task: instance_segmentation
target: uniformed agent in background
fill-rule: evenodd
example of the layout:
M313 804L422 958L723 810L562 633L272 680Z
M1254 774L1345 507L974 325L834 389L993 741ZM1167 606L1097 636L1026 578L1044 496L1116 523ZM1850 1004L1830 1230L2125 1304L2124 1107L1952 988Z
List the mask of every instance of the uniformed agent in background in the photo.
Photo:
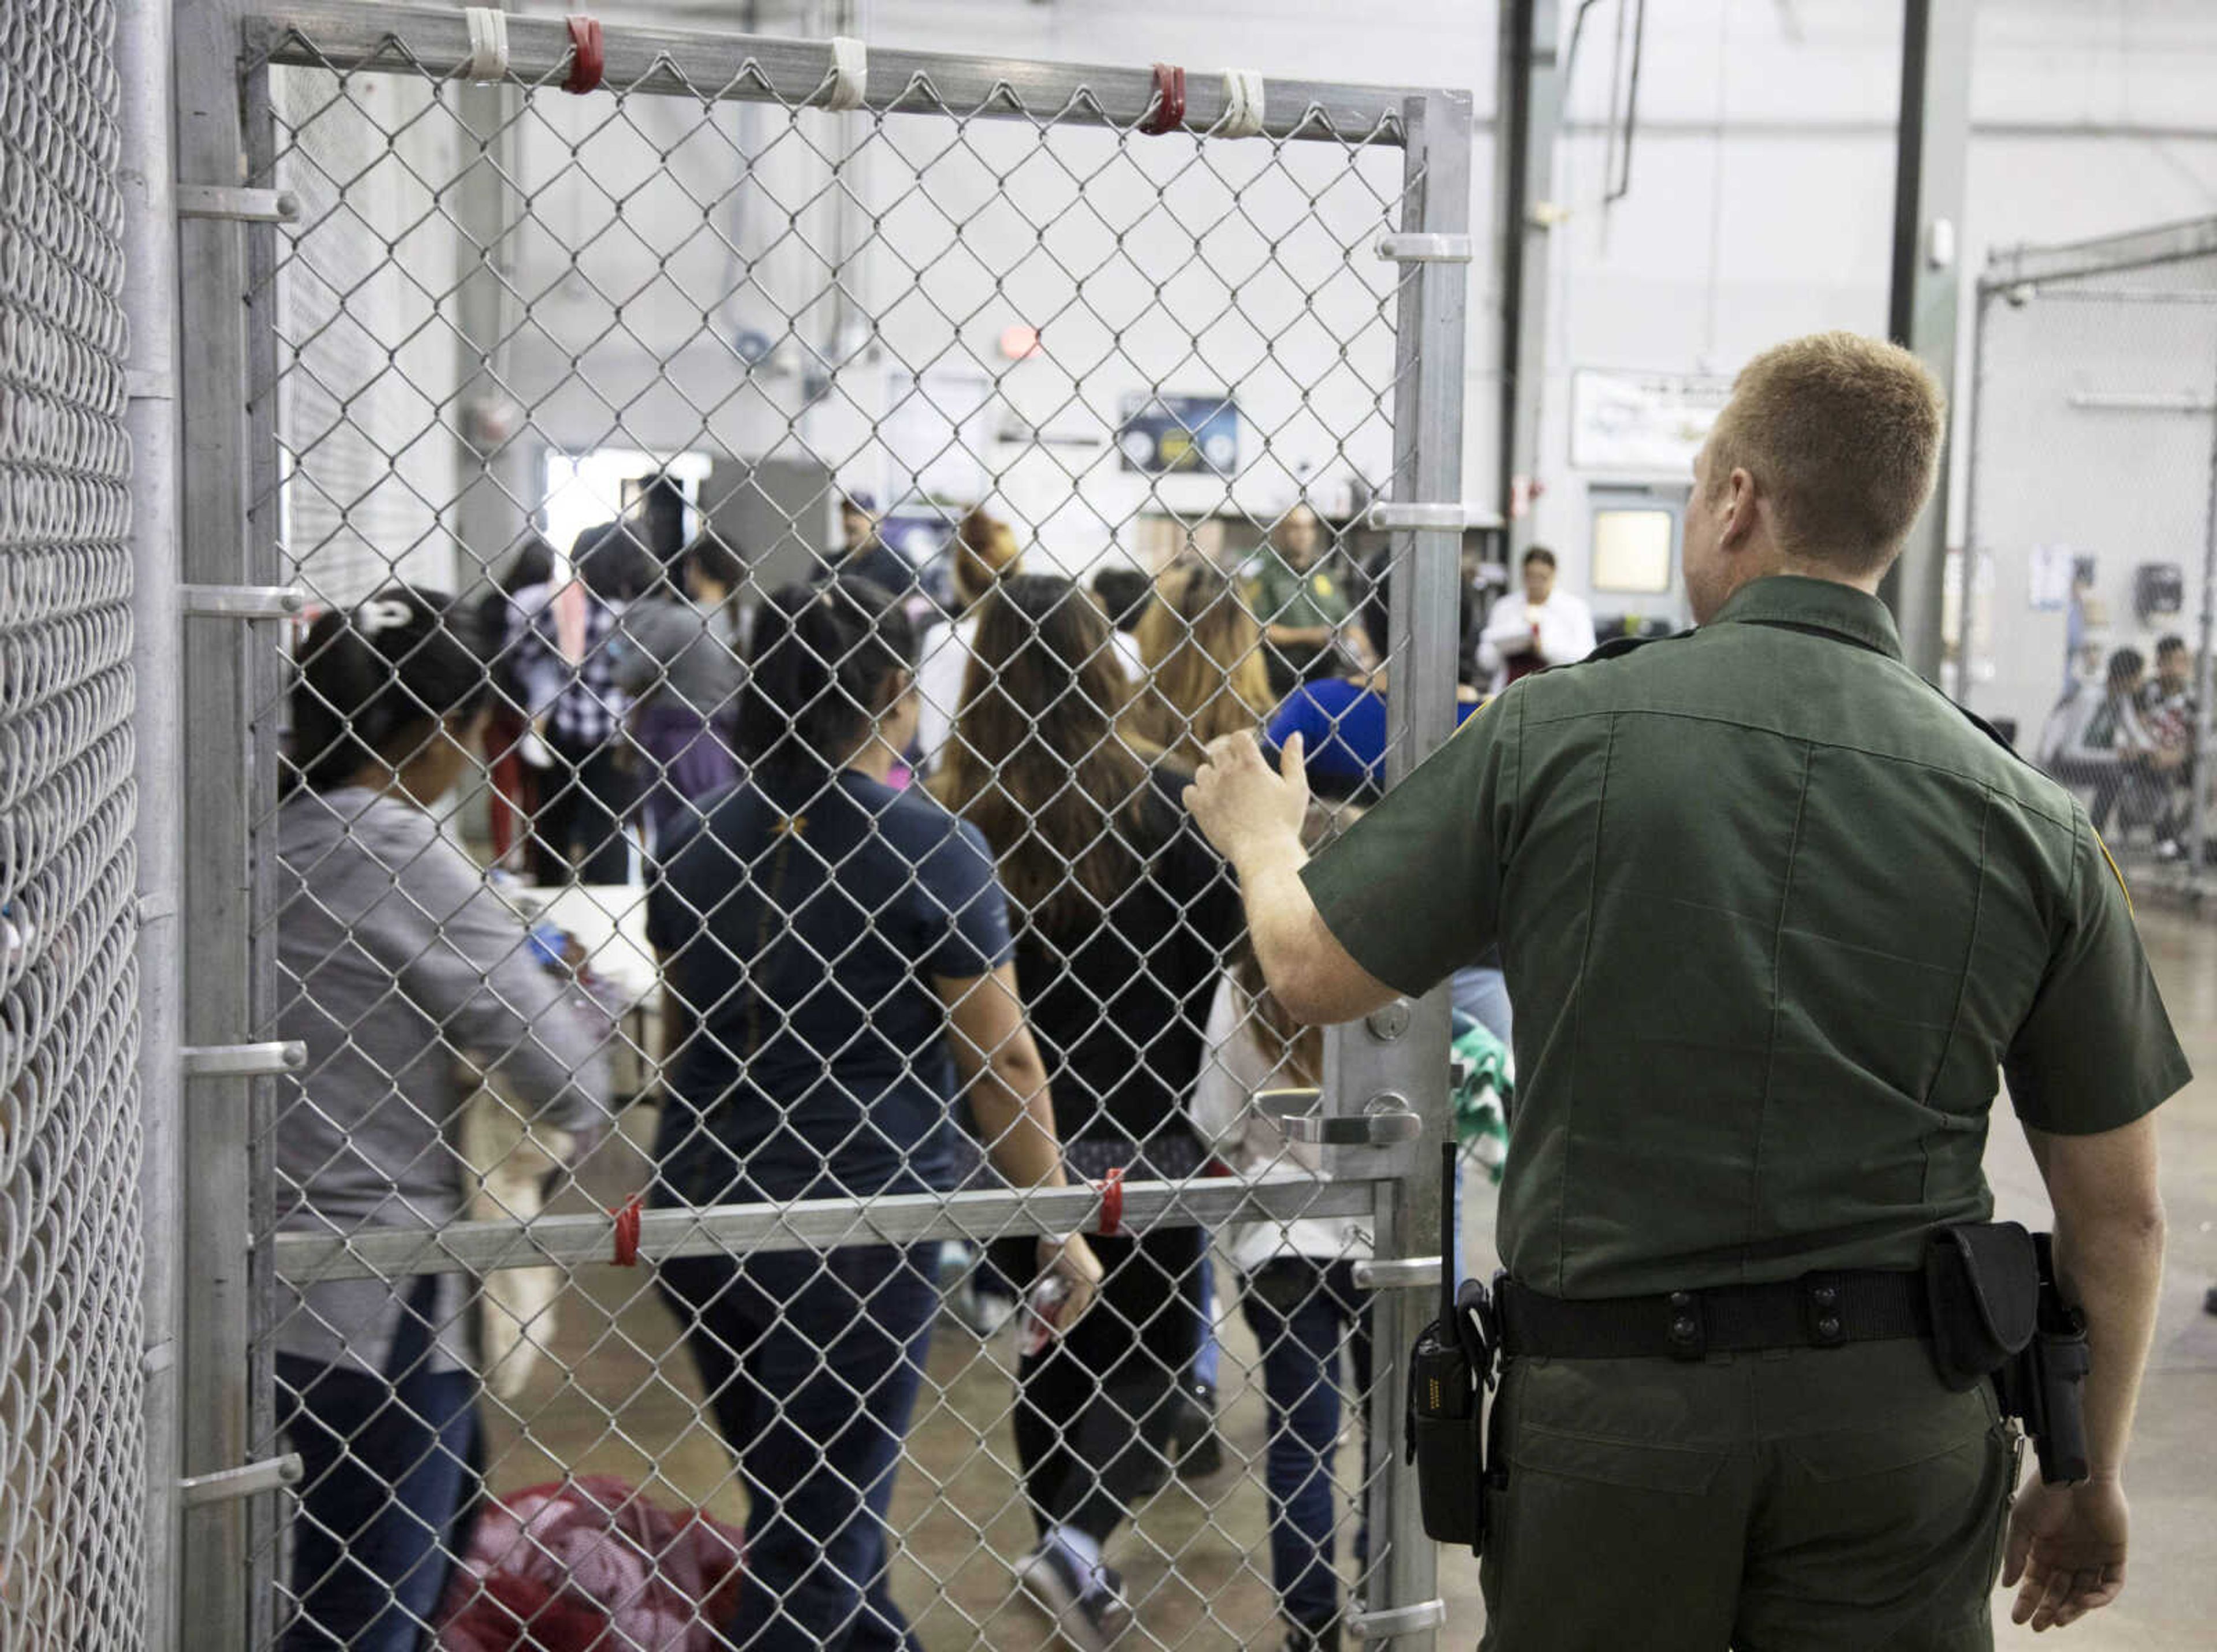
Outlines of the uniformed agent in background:
M2152 1110L2189 1078L2139 943L2125 890L2082 808L1909 670L1877 585L1932 487L1944 416L1937 386L1904 350L1838 332L1782 344L1749 364L1698 461L1684 527L1684 577L1698 630L1528 678L1493 701L1330 851L1306 860L1299 750L1274 774L1244 735L1218 742L1188 797L1205 831L1236 865L1269 988L1295 1017L1337 1023L1435 986L1498 937L1515 1004L1519 1088L1498 1231L1514 1309L1491 1460L1503 1469L1483 1569L1489 1648L1710 1651L1988 1648L1997 1568L2035 1628L2064 1624L2115 1598L2124 1581L2127 1513L2120 1474L2152 1325L2163 1241ZM1988 1385L1947 1389L1915 1325L1916 1273L1933 1229L1990 1216L1981 1160L1999 1069L2054 1203L2059 1268L2090 1321L2089 1482L2012 1492L2019 1457ZM1782 1297L1799 1310L1773 1346L1732 1347L1747 1323L1775 1323ZM1610 1358L1563 1353L1614 1341Z

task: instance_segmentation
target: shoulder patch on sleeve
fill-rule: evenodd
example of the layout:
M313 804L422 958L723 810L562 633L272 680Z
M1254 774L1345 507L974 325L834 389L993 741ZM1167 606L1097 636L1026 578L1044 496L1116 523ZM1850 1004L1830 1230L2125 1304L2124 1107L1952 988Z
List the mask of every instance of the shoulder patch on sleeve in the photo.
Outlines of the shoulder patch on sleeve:
M2130 889L2119 868L2099 831L2090 825L2089 829L2092 833L2095 841L2126 900L2128 913L2134 910Z

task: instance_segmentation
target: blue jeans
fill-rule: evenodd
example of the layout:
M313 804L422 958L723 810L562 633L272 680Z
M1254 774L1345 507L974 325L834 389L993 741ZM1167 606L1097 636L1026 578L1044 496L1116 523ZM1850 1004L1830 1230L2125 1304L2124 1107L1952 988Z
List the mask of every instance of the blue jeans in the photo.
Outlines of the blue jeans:
M1344 1405L1352 1404L1365 1419L1363 1483L1367 1488L1370 1451L1366 1415L1374 1373L1368 1294L1354 1287L1349 1263L1276 1257L1247 1278L1242 1294L1243 1312L1261 1350L1269 1422L1266 1473L1273 1579L1285 1617L1300 1626L1318 1630L1334 1622L1339 1612L1339 1581L1335 1565L1337 1488L1332 1468ZM1360 1568L1368 1559L1367 1496L1360 1499L1354 1555ZM1354 1390L1343 1390L1339 1354L1347 1346L1353 1367Z
M935 1244L904 1248L883 1246L670 1259L661 1266L658 1283L680 1319L720 1430L737 1458L750 1503L739 1606L724 1631L732 1647L763 1652L823 1649L921 1649L890 1593L885 1521L903 1443L923 1377L929 1334L938 1307Z
M435 1333L427 1318L435 1299L435 1277L422 1276L412 1290L382 1377L281 1353L276 1360L280 1426L304 1463L290 1583L300 1612L284 1637L286 1652L345 1648L353 1652L411 1652L424 1642L452 1563L454 1531L475 1428L475 1378L468 1371L424 1369Z

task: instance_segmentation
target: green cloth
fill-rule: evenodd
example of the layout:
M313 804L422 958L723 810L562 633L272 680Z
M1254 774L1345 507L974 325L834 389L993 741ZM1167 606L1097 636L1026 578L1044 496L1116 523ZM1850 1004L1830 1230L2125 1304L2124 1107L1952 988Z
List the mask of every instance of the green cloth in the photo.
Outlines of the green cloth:
M1453 1041L1450 1049L1451 1099L1459 1142L1473 1151L1497 1185L1503 1179L1507 1139L1507 1110L1515 1101L1510 1051L1483 1024L1473 1024Z
M2064 790L1993 740L1904 665L1891 616L1876 599L1835 582L1780 576L1749 584L1692 635L1629 646L1521 681L1486 707L1305 872L1325 923L1363 968L1405 993L1424 991L1498 938L1516 1008L1518 1092L1498 1228L1503 1259L1521 1282L1558 1296L1609 1296L1792 1278L1817 1268L1912 1268L1932 1228L1991 1214L1981 1160L1998 1067L2025 1123L2052 1133L2097 1133L2140 1118L2190 1076L2142 954L2125 892L2083 811Z
M1598 1647L1652 1652L1992 1652L1989 1607L2017 1457L2013 1432L2000 1423L1990 1384L1955 1394L1941 1386L1923 1342L1905 1339L1706 1360L1510 1360L1494 1401L1491 1469L1506 1478L1490 1495L1490 1534L1479 1575L1488 1608L1483 1652L1586 1652Z
M1276 625L1300 629L1338 626L1345 622L1352 609L1343 585L1320 561L1305 572L1293 569L1275 549L1265 547L1257 566L1250 601L1257 619L1265 626Z

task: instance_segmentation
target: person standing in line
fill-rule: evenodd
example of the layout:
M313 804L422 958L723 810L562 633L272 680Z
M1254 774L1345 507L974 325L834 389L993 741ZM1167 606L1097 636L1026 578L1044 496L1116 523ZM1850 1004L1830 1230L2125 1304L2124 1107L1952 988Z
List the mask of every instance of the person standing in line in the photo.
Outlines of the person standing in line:
M908 558L886 542L880 532L876 498L867 492L847 492L840 495L839 515L842 545L812 572L809 581L819 585L838 578L861 579L879 586L901 601L914 622L929 604L919 585L918 569Z
M943 747L955 721L977 633L979 607L997 580L1018 570L1022 551L1013 529L978 507L966 513L957 529L950 554L956 617L933 625L925 634L917 675L918 712L916 770L926 777L936 771L942 759Z
M959 1172L949 1116L962 1092L993 1166L1018 1188L1066 1184L1046 1071L1018 998L1005 900L984 841L920 789L885 783L914 734L913 628L893 597L863 580L841 579L779 590L757 610L736 732L746 776L670 846L648 898L647 934L664 967L667 1096L658 1129L654 1203L663 1208L948 1191ZM744 1585L725 1643L753 1652L856 1652L919 1644L891 1594L887 1511L936 1313L936 1245L861 1243L817 1252L779 1250L670 1259L657 1273L749 1495ZM1060 1333L1081 1334L1102 1270L1083 1234L1021 1241L1033 1271L1066 1290Z
M1552 549L1535 545L1526 551L1520 565L1522 589L1498 599L1489 615L1478 644L1478 667L1496 694L1525 676L1547 668L1581 661L1594 651L1596 642L1590 611L1582 598L1559 588L1557 560Z
M1374 1376L1369 1293L1353 1284L1353 1265L1372 1255L1365 1227L1349 1217L1302 1216L1286 1220L1239 1223L1226 1237L1244 1316L1257 1344L1267 1405L1266 1464L1272 1576L1288 1630L1282 1652L1339 1652L1342 1634L1340 1587L1334 1552L1342 1504L1334 1464L1344 1420L1351 1414L1362 1422L1365 1469L1356 1484L1370 1483L1367 1408ZM1195 1127L1236 1175L1257 1176L1291 1165L1318 1172L1321 1149L1289 1142L1280 1127L1257 1110L1254 1099L1266 1090L1317 1087L1324 1074L1321 1032L1294 1023L1269 995L1252 954L1244 950L1217 987L1207 1025L1208 1056L1193 1094ZM1367 1504L1359 1492L1354 1557L1359 1572L1368 1561ZM1333 815L1314 805L1305 826L1305 838L1317 843L1331 832ZM1360 811L1342 805L1338 819L1352 820ZM1348 1360L1352 1385L1342 1379L1342 1354Z
M1146 674L1133 702L1129 722L1138 735L1189 765L1201 760L1211 739L1235 729L1257 729L1269 715L1270 697L1260 628L1230 578L1212 564L1198 561L1180 566L1164 576L1139 624L1137 635Z
M2124 1585L2129 1524L2121 1476L2160 1284L2164 1222L2152 1111L2190 1078L2141 948L2123 884L2082 808L1908 668L1877 585L1930 492L1945 424L1938 386L1905 350L1832 332L1778 345L1750 362L1695 465L1683 566L1697 628L1521 681L1490 704L1313 863L1303 851L1298 753L1273 775L1250 738L1220 740L1189 795L1198 820L1238 867L1255 945L1272 994L1301 1021L1342 1022L1429 987L1499 937L1516 999L1518 1092L1501 1205L1503 1371L1491 1426L1485 1648L1532 1652L1638 1643L1646 1652L1862 1646L1948 1652L1991 1647L1993 1579L2019 1585L2012 1617L2044 1630L2115 1601ZM1940 1372L1922 1265L1942 1229L1992 1218L1981 1159L2000 1068L2053 1204L2058 1282L2086 1316L2085 1482L2016 1487L2022 1440L1985 1381L1963 1389Z
M639 810L652 854L672 841L702 803L736 782L739 773L727 736L743 673L732 637L729 574L740 560L712 530L695 539L681 566L689 595L658 590L626 606L610 645L616 656L615 683L630 701L627 728L638 771Z
M630 700L615 679L620 650L609 645L624 608L656 585L661 572L647 548L618 523L614 531L592 529L579 535L569 585L555 582L518 593L507 655L551 757L534 826L533 863L537 882L556 888L576 878L590 884L621 884L629 878L630 846L621 829L636 793L621 728Z
M1135 1179L1193 1176L1204 1163L1188 1113L1216 979L1239 933L1238 900L1225 863L1205 845L1176 801L1191 771L1121 736L1115 723L1125 690L1100 607L1068 579L1023 574L1003 580L984 608L961 712L935 789L991 847L1016 918L1017 981L1053 1081L1056 1123L1074 1173L1096 1182L1114 1169ZM1017 1567L1018 1582L1077 1647L1099 1652L1130 1626L1132 1609L1103 1550L1133 1511L1168 1478L1187 1400L1182 1389L1200 1346L1201 1234L1191 1227L1162 1226L1095 1242L1106 1271L1099 1309L1020 1363L1014 1434L1039 1543ZM1022 1285L1024 1259L1001 1246L996 1259Z
M1137 684L1145 678L1147 670L1135 632L1152 597L1152 583L1145 572L1133 566L1106 566L1096 571L1090 587L1112 627L1111 644L1116 650L1118 663L1128 682Z
M277 815L279 1037L302 1042L308 1055L275 1126L279 1228L338 1236L365 1228L440 1228L465 1215L464 1166L448 1140L471 1091L458 1077L458 1055L503 1075L508 1092L576 1138L581 1159L608 1123L612 1082L607 1025L585 1008L575 982L534 962L524 925L442 828L434 811L468 770L484 722L486 667L466 631L470 616L438 594L396 586L318 618L303 642L293 702L292 789ZM465 1343L469 1276L448 1272L280 1287L275 1361L279 1426L305 1464L293 1530L290 1591L299 1613L284 1634L286 1652L413 1652L442 1599L469 1470L478 1387Z
M548 585L554 574L554 554L544 537L529 534L478 602L475 617L478 635L497 651L487 665L491 693L485 747L490 789L489 825L495 864L519 868L538 806L546 753L526 711L528 692L514 673L509 640L521 633L524 621L516 602L519 593Z

